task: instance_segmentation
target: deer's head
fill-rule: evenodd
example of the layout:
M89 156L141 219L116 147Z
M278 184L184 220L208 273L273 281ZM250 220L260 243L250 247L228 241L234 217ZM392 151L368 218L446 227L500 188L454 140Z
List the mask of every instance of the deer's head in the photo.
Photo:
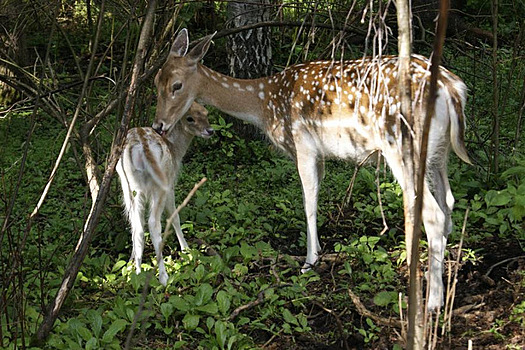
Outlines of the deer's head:
M210 126L208 118L208 113L207 109L198 103L194 102L190 107L188 112L185 115L180 122L181 122L184 129L189 135L207 138L211 137L214 133L214 129Z
M182 29L178 34L172 45L170 52L166 61L155 77L155 85L157 89L157 107L155 120L152 126L158 132L162 134L170 131L174 124L181 119L183 115L187 112L197 96L199 83L197 71L198 65L209 48L213 34L205 37L194 47L188 53L188 34L186 29Z

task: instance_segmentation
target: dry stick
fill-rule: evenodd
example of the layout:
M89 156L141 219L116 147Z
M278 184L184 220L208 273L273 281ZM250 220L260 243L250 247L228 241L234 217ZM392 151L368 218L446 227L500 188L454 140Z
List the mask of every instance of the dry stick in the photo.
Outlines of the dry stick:
M464 220L462 228L460 241L457 254L456 263L454 269L452 285L449 291L447 291L447 296L444 311L444 319L447 325L447 330L450 334L451 328L451 322L453 311L453 306L455 297L458 273L463 243L465 234L466 226L467 221L469 212L469 208L467 208L465 213ZM442 331L442 335L444 335L445 327L443 327Z
M445 38L448 18L449 4L448 0L440 0L440 11L438 19L433 51L431 59L430 74L430 81L428 98L426 108L426 114L423 126L420 149L419 170L417 181L417 193L422 194L417 196L416 201L416 214L417 225L415 229L421 231L421 214L423 198L423 191L425 179L428 144L428 136L431 125L432 119L435 109L435 105L437 94L440 64ZM431 256L431 248L429 245L429 256ZM430 258L429 261L429 274L431 274L430 267Z
M402 158L404 182L403 197L405 224L405 236L407 255L407 260L409 267L409 288L408 321L407 349L422 349L424 341L423 331L421 325L421 292L419 270L419 237L420 231L416 230L417 226L415 221L417 210L414 202L417 194L414 185L416 179L414 149L414 126L412 111L412 96L410 66L411 58L411 27L410 23L411 15L408 0L398 0L396 4L397 11L398 31L399 65L398 69L401 106L401 117L396 122L397 129L401 134L401 147L403 151Z
M525 258L525 255L521 255L523 256L519 256L505 259L491 266L490 267L487 271L482 277L484 279L490 279L489 275L495 267L504 264L508 262L514 261Z
M426 108L426 114L421 135L421 139L419 163L416 192L417 196L415 200L414 236L419 237L421 233L421 215L423 203L423 191L425 179L428 144L428 136L435 108L435 101L436 103L440 64L446 32L448 16L449 4L448 0L442 0L440 3L440 11L438 19L435 39L433 53L431 58L429 91ZM429 274L432 274L430 260L429 258ZM429 256L432 256L431 248L429 245Z
M379 235L382 236L388 229L389 228L387 223L386 220L383 208L382 201L380 186L380 182L379 178L380 172L381 157L379 157L378 160L376 168L376 184L378 200L383 224L383 229L380 233Z
M15 249L9 249L9 253L12 261L9 267L9 275L6 279L7 271L7 267L1 269L0 271L2 279L1 281L2 293L0 299L0 312L5 312L6 316L6 322L10 322L6 310L6 300L9 300L7 293L9 291L8 286L13 282L14 300L10 300L15 302L13 313L18 319L19 326L22 331L21 336L22 345L26 343L25 336L25 313L24 308L27 301L23 296L24 290L23 286L24 278L24 271L21 256L30 231L27 227L21 239L19 233ZM25 170L30 144L36 125L36 115L42 101L40 98L37 98L32 111L29 130L24 147L17 179L13 193L9 201L6 214L0 232L0 244L2 244L4 236L11 224L10 220L21 185L22 180ZM43 84L45 72L43 68L39 82L36 88L36 96L39 96L43 88ZM46 49L43 67L45 67L45 62L49 61L52 40L49 40ZM54 37L55 27L51 27L50 38ZM8 235L9 246L12 247L10 234ZM0 346L3 346L3 339L0 339ZM42 254L39 248L38 253ZM14 280L18 276L18 281Z
M375 314L368 310L363 304L358 296L349 288L348 293L358 312L361 316L370 318L377 323L385 326L398 328L403 329L403 324L400 320L385 318L381 316Z
M69 127L67 133L60 151L50 175L47 183L36 206L30 216L29 221L31 222L37 214L45 199L52 183L56 175L59 166L64 155L72 133L81 109L88 86L89 80L88 78L91 74L94 64L99 39L102 26L105 1L102 1L98 21L97 29L94 40L93 47L90 59L82 88L74 115Z
M118 160L122 151L122 146L124 142L136 97L138 86L137 82L142 68L146 53L146 49L149 44L153 23L154 11L156 7L156 0L149 1L147 13L143 23L135 59L130 83L128 96L126 100L125 108L120 127L115 138L114 146L112 148L107 167L105 172L97 199L96 204L87 219L83 234L80 238L74 253L64 274L63 280L55 298L51 304L32 342L35 345L41 344L49 334L64 302L74 284L78 272L88 250L89 245L100 217L105 200L108 194L111 180Z
M170 229L173 221L176 215L179 213L181 209L185 207L198 189L207 181L207 177L203 177L197 184L195 184L193 188L189 193L184 200L176 209L171 215L167 221L165 226L165 230L162 236L161 248L159 249L162 251L164 244L164 243L167 239L170 233Z
M291 287L294 285L292 284L287 283L285 284L273 284L259 292L256 299L246 304L240 306L235 309L230 315L228 319L229 321L233 321L242 311L252 308L265 302L266 300L264 297L267 290L269 290L273 288L280 288Z
M261 290L258 294L257 299L254 300L244 305L242 305L235 309L230 315L228 319L230 321L232 321L243 311L254 307L265 302L264 295L267 289L263 289L265 290Z
M333 316L336 321L339 332L341 335L342 340L344 345L344 349L349 350L350 350L350 348L347 340L344 333L344 327L339 315L333 310L327 308L322 304L319 302L313 299L312 303L317 306L324 310L326 312ZM345 312L343 309L343 313Z
M375 153L379 152L380 151L376 150L367 155L362 161L357 164L352 177L346 191L342 206L341 205L340 211L338 217L343 215L342 211L344 207L348 206L353 190L357 174L360 169Z
M399 313L401 325L401 336L402 340L406 343L407 342L407 338L406 321L404 320L402 302L402 294L400 291L398 294L398 301Z

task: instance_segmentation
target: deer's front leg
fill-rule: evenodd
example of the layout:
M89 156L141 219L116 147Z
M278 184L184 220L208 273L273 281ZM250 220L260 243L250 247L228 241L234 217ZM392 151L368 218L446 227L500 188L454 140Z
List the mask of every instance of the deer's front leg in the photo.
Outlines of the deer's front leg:
M296 163L302 186L303 194L303 200L305 211L307 227L307 253L306 260L301 272L307 272L317 262L320 246L317 233L317 209L319 185L322 174L322 163L318 163L316 153L310 149L306 149L297 152L297 158Z

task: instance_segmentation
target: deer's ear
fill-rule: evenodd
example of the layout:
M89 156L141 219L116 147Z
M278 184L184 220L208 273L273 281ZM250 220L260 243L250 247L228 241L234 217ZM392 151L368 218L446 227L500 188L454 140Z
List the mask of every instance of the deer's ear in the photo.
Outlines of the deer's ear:
M188 58L192 60L195 63L201 61L204 56L207 52L211 43L212 39L216 33L216 32L203 38L202 39L194 48L192 48L188 54Z
M173 55L177 57L182 57L186 55L188 48L188 33L186 28L183 28L178 34L174 41L170 50L170 55Z

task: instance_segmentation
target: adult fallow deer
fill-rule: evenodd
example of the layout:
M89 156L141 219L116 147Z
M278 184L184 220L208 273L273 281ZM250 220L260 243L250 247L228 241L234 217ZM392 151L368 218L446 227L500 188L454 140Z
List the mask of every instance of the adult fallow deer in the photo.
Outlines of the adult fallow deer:
M188 32L184 29L177 35L166 62L156 76L155 83L158 90L158 109L153 127L160 131L168 129L194 100L213 106L235 117L259 127L274 144L294 160L301 180L307 227L307 255L303 271L316 263L320 249L316 225L318 192L324 169L324 158L349 159L359 163L375 152L380 152L399 182L403 186L401 123L405 122L401 114L397 75L399 59L395 56L372 57L347 61L318 61L293 65L270 77L250 80L235 79L216 72L199 63L208 50L213 35L207 36L188 52ZM450 146L463 161L469 162L464 142L466 85L455 75L441 66L438 95L429 136L427 167L427 177L424 189L423 218L430 249L429 297L427 307L432 310L439 308L443 301L442 266L447 237L452 229L451 216L454 201L447 175L447 159ZM415 123L423 124L430 76L428 59L414 55L411 60L413 106Z
M134 257L137 275L141 272L141 264L144 245L144 206L148 201L150 211L148 222L150 236L156 252L159 272L159 280L161 284L166 285L168 279L162 255L161 216L164 210L169 218L176 210L174 195L174 188L181 165L182 160L194 136L209 138L214 132L208 121L206 108L194 102L182 119L161 133L157 133L152 127L138 127L129 130L121 158L117 164L117 170L122 188L125 210L131 226L133 247L132 257ZM179 215L175 214L172 224L182 250L187 249L188 245L181 230Z

